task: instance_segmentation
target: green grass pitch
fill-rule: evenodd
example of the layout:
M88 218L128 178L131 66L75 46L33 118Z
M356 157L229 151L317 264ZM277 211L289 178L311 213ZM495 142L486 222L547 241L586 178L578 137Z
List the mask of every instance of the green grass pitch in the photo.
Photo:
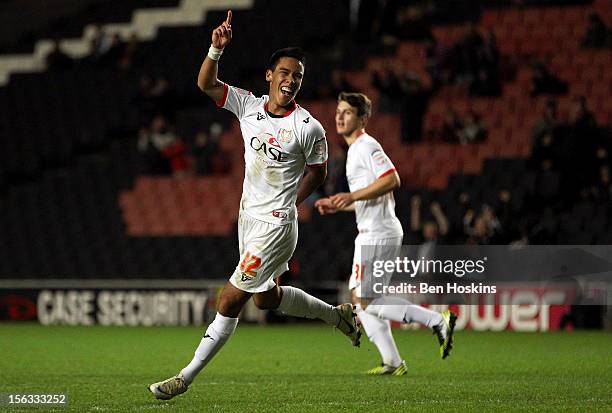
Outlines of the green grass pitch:
M379 362L378 353L367 338L357 350L338 332L319 324L276 326L240 325L235 335L185 394L167 402L154 400L145 386L174 374L189 361L204 328L180 327L126 328L114 327L46 327L30 324L0 324L0 393L68 393L69 405L53 411L96 412L284 412L487 412L491 411L576 412L612 411L612 334L600 332L550 333L546 334L458 332L454 351L446 361L440 360L434 337L425 331L394 331L398 346L409 367L409 375L401 377L370 377L362 373ZM23 411L27 409L2 405L0 411ZM28 409L38 412L50 410L38 407Z

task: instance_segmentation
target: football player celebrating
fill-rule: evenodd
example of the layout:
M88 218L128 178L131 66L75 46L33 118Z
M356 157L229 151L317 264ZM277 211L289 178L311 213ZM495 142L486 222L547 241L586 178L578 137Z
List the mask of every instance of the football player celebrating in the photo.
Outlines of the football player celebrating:
M215 318L208 327L196 350L192 361L175 376L149 386L149 390L159 399L169 399L186 391L196 376L210 361L235 331L239 313L251 296L259 309L275 309L292 316L320 319L342 331L355 346L359 345L360 333L356 323L352 305L348 303L334 307L294 287L277 285L274 280L288 269L288 262L293 254L297 241L297 206L325 181L327 170L327 146L325 132L321 125L311 114L294 101L304 78L305 60L303 52L295 47L277 50L270 58L265 77L269 85L269 94L258 98L247 91L228 85L218 79L218 62L225 48L232 39L232 12L228 11L226 20L212 32L212 44L201 66L197 83L200 89L222 107L232 112L239 120L245 148L245 175L238 222L240 261L221 293Z

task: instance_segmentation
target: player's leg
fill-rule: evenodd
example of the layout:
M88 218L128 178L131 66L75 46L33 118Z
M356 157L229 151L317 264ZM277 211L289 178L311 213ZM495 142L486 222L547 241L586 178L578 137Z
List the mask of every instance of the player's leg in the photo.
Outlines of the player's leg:
M285 314L298 317L313 319L319 319L333 326L338 328L351 339L353 345L359 346L359 331L357 327L351 304L345 304L335 307L313 296L298 288L287 286L281 286L275 285L274 288L264 292L254 294L254 302L258 308L277 310Z
M394 321L404 323L416 322L432 329L434 333L437 337L440 345L440 353L442 358L446 358L452 348L452 338L453 338L456 315L448 310L441 313L436 312L415 304L401 297L395 297L385 296L374 299L365 309L366 312L381 319Z
M371 375L388 375L388 374L401 376L407 373L407 368L399 353L397 346L393 337L390 322L374 316L366 312L361 308L360 299L356 297L356 292L354 288L352 291L353 297L353 303L355 303L356 312L359 318L361 325L369 339L377 347L382 359L382 364L367 371Z
M238 323L238 316L243 307L251 296L251 293L240 290L228 282L222 291L218 307L218 311L214 319L207 329L200 343L195 352L194 358L181 372L187 384L190 384L198 373L202 370L233 334Z
M151 384L149 388L156 398L167 400L185 392L198 373L203 369L225 344L234 332L237 326L239 313L252 294L238 289L228 282L221 293L216 316L207 329L196 350L192 361L175 376L157 383Z

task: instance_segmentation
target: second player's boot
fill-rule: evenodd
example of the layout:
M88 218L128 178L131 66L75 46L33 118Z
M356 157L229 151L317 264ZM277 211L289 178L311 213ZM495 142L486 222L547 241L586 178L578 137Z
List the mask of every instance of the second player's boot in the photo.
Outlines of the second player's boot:
M434 333L437 336L440 347L440 355L443 360L449 355L453 345L453 337L455 325L457 317L455 313L454 313L449 310L445 310L445 311L441 313L443 320L440 324L433 327Z

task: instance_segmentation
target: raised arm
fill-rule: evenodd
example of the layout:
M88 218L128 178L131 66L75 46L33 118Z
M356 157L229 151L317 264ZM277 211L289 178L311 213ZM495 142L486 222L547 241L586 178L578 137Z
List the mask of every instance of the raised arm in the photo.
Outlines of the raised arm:
M218 61L224 49L230 42L232 38L232 30L231 25L232 11L228 10L226 20L212 32L212 43L208 53L201 66L198 76L197 84L199 88L217 103L221 101L224 95L224 84L217 78L218 74Z

